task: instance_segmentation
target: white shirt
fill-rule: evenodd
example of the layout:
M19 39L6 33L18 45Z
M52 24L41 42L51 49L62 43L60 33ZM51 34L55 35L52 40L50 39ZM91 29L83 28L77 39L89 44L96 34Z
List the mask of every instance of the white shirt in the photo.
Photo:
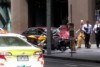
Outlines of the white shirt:
M86 25L88 24L84 24L82 27L82 29L85 33L90 34L92 33L92 25L90 24ZM87 29L89 30L86 30Z
M93 30L96 34L97 32L97 27L100 27L100 24L97 25L96 23L93 28Z

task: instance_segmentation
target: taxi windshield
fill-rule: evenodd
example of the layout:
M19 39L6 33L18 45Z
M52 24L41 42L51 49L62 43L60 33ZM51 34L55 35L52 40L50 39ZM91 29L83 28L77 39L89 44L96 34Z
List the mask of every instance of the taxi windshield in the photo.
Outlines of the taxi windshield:
M9 46L7 47L12 46L31 46L26 42L17 37L12 37L0 36L0 46Z

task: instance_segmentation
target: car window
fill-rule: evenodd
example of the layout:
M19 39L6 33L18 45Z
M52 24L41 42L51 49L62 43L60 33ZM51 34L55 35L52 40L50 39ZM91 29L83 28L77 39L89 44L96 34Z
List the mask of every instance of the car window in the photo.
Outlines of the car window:
M31 34L36 35L37 33L37 29L29 29L28 32L28 34Z
M28 30L28 34L37 35L41 35L44 31L44 29L40 28L35 28L37 29L31 28Z
M43 34L44 31L45 33L44 29L40 28L37 29L37 34L39 35Z
M29 46L31 45L27 45L29 44L25 42L19 38L15 37L0 37L0 46Z

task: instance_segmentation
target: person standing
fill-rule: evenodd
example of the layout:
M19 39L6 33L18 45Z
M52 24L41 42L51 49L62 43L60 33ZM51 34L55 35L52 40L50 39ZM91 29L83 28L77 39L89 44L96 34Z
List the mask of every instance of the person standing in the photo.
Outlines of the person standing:
M85 40L84 38L85 42L85 48L90 48L90 43L89 45L90 37L90 36L92 32L92 26L89 21L85 21L87 22L82 26L82 31L84 32Z
M81 29L82 31L82 27L84 23L84 20L80 20L80 28L75 32L76 34L80 32Z
M99 48L100 40L100 22L98 21L96 21L95 26L94 24L93 30L95 34L96 45L98 49Z
M74 23L69 23L69 31L70 35L69 36L70 42L70 46L71 52L76 52L76 48L75 45L76 47L75 38L75 28Z

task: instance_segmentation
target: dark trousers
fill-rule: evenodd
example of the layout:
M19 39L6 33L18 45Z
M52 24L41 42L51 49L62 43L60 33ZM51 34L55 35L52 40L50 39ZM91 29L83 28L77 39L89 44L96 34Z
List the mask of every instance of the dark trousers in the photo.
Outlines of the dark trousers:
M90 34L84 33L85 37L85 48L90 48L90 43L89 45L90 38Z
M99 48L100 40L100 33L96 33L95 36L96 44L97 48Z

